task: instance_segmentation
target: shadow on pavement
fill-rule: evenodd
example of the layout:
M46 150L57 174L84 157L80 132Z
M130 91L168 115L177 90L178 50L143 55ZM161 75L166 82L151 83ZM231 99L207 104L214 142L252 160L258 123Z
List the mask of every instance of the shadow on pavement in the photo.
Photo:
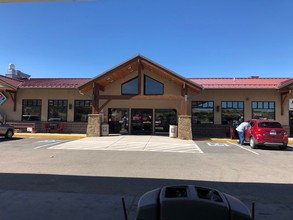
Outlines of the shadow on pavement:
M75 220L100 219L102 220L107 219L113 220L120 219L124 219L121 198L125 198L128 215L129 219L134 219L138 200L145 192L168 185L194 185L218 189L239 199L251 209L252 202L256 202L256 216L255 220L271 220L275 219L282 220L287 220L292 219L293 213L293 184L253 183L244 183L222 182L163 179L112 177L76 176L36 174L24 174L2 173L0 176L0 212L1 220L28 219L52 219L56 220L67 219Z
M7 139L3 137L2 139L0 136L0 143L3 142L9 142L16 141L22 139L24 138L18 137L14 137L10 139Z

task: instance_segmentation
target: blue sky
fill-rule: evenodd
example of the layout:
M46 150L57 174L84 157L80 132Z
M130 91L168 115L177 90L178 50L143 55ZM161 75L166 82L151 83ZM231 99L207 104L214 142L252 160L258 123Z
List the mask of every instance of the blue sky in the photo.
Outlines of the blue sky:
M88 1L12 3L0 3L0 74L5 75L9 64L14 63L17 69L35 78L40 77L94 77L115 66L135 56L140 54L185 77L248 77L254 75L262 77L293 77L293 0L183 0L179 1L171 0L90 0Z

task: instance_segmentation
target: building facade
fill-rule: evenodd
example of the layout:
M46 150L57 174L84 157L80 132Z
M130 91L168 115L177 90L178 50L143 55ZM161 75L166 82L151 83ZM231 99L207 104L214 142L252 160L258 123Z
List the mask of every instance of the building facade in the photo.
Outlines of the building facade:
M247 78L185 78L141 55L138 55L93 78L32 78L28 75L16 70L14 66L10 66L6 75L0 75L0 120L8 122L23 123L28 122L35 123L37 132L45 132L45 124L52 119L58 118L65 124L63 133L86 133L89 127L89 116L99 115L99 122L109 125L109 134L125 134L140 135L144 134L169 135L170 124L178 126L178 135L189 140L188 132L193 137L220 137L229 136L230 128L236 126L242 120L248 120L252 118L265 118L279 121L293 136L293 78L262 78L255 76Z

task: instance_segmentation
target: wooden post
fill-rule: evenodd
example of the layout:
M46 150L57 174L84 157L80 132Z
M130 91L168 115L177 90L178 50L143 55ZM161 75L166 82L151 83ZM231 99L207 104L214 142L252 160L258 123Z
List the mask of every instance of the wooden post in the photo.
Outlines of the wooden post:
M138 95L141 95L142 84L141 80L142 82L142 78L141 65L140 59L138 59Z
M93 83L93 93L92 108L92 114L98 114L99 112L99 84L95 83Z

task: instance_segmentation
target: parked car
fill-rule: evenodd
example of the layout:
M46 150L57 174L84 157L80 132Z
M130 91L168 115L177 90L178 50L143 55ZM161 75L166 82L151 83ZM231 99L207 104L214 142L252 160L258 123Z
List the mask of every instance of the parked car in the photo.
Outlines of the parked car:
M263 120L254 119L247 121L250 123L251 127L246 130L245 133L245 141L249 143L251 148L255 148L260 145L265 146L278 146L283 150L287 149L288 139L288 131L285 130L279 122L271 120Z
M12 138L14 134L14 128L13 126L8 124L4 124L4 123L0 121L0 136L3 136L8 139Z

